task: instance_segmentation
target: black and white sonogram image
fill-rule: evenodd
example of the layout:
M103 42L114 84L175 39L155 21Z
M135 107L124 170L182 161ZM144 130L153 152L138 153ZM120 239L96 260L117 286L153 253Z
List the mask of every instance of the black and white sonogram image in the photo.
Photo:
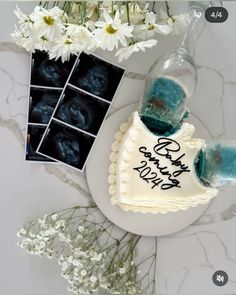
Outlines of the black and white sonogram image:
M30 91L29 104L29 122L31 123L44 124L48 124L49 121L52 115L61 94L61 90L56 90L40 88L35 88L31 87Z
M96 57L92 55L88 55L82 52L79 57L79 63L75 68L69 81L69 83L82 89L92 94L100 97L106 100L110 101L112 100L120 82L124 73L124 69L118 67Z
M49 128L39 149L39 152L57 160L81 170L83 167L94 141L94 138L81 132L69 127L54 120L52 120Z
M36 151L40 142L41 139L46 129L46 127L42 126L37 126L29 125L28 128L27 138L26 153L26 160L33 161L39 161L54 162L54 161L42 155L36 153Z
M56 60L50 60L46 52L37 51L32 54L31 85L37 85L41 86L54 87L63 88L67 80L75 62L77 56L71 56L70 60L64 63L59 60L55 61Z
M104 119L109 107L109 103L107 103L93 96L87 94L81 91L76 90L70 87L67 87L64 93L64 97L61 100L59 104L55 113L54 117L60 120L77 128L81 129L94 135L96 135Z

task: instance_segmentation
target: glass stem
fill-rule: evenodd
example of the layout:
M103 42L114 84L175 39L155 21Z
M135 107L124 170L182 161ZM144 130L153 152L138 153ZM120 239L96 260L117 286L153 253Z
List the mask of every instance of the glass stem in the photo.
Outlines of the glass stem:
M201 8L196 6L192 6L190 12L190 20L187 32L185 34L181 44L180 47L184 49L191 55L192 55L192 52L195 47L195 42L197 39L201 31L200 29L197 33L196 28L196 27L199 22L200 19L202 18L203 12ZM193 39L194 37L195 41ZM191 48L190 46L191 44Z

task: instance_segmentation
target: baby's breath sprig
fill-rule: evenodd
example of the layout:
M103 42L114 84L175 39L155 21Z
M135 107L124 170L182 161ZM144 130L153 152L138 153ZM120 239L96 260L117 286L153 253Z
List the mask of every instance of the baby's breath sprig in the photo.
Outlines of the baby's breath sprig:
M141 292L141 288L142 280L138 280L137 277L139 270L135 262L135 250L141 238L140 236L125 232L117 227L103 216L95 205L91 205L86 207L78 206L47 215L30 222L18 232L19 241L18 245L23 248L29 253L56 259L61 267L61 274L68 282L68 290L76 294L93 294L99 292L107 294L136 294Z

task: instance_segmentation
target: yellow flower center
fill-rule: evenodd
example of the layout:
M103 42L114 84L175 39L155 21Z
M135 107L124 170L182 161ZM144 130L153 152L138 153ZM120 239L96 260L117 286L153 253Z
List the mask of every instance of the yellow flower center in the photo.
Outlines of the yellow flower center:
M64 44L69 45L73 43L71 39L66 39L64 43Z
M149 24L148 26L148 30L152 30L156 28L155 27L153 24Z
M113 27L111 24L106 27L106 32L109 34L115 34L117 31L117 29L113 28Z
M51 16L44 16L43 19L46 24L50 26L54 24L55 22L54 18Z

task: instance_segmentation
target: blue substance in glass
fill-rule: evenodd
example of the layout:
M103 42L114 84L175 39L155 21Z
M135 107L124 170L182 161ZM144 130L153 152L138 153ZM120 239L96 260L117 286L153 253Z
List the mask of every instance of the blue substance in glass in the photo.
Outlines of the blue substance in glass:
M166 135L167 136L174 133L179 128L182 123L182 121L185 117L186 113L180 117L180 109L183 105L185 101L186 95L184 90L178 83L171 79L162 77L159 77L153 82L148 91L145 99L142 106L140 114L143 122L147 127L151 131L156 134Z
M161 77L157 79L156 79L151 86L147 94L147 99L150 100L155 103L155 101L160 101L161 105L163 102L163 106L167 109L174 111L176 111L179 107L184 101L186 95L182 87L173 80L171 79Z
M215 186L234 183L236 182L236 147L230 146L226 146L219 144L207 147L199 158L198 170L197 172L200 179L204 183L211 186Z

